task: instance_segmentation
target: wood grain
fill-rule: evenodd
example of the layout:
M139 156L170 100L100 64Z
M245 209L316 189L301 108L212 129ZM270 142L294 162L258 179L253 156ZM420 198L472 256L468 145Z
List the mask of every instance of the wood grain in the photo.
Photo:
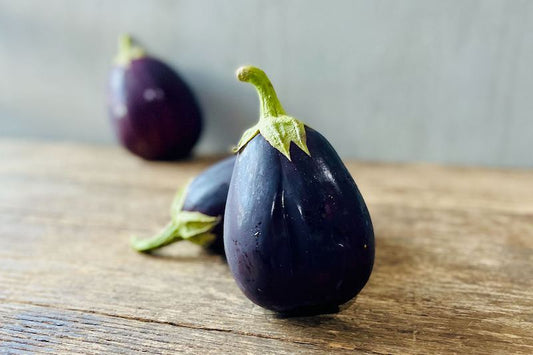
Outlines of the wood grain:
M369 205L376 231L377 255L371 280L355 301L338 314L299 318L282 318L251 303L239 291L222 259L202 252L198 247L185 243L172 246L153 256L140 255L127 248L131 234L151 234L166 222L174 190L214 160L203 159L179 163L147 163L134 158L117 149L69 144L50 144L3 140L0 146L0 349L9 353L46 351L95 353L146 351L152 353L186 352L193 353L314 353L359 351L369 353L533 353L533 171L503 170L416 165L347 163Z

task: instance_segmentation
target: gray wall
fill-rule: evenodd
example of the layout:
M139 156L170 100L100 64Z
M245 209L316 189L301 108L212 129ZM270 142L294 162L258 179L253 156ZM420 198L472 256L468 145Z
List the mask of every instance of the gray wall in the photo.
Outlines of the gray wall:
M522 0L446 1L310 1L306 0L274 1L146 1L0 0L0 135L94 142L115 142L105 112L105 89L107 76L119 32L129 31L146 44L152 53L168 61L177 68L194 89L204 109L207 125L199 147L200 153L223 151L237 141L243 129L253 124L257 118L258 105L253 88L235 81L234 71L240 64L253 64L263 67L271 77L287 111L322 132L344 157L390 161L426 161L505 166L533 166L533 1Z

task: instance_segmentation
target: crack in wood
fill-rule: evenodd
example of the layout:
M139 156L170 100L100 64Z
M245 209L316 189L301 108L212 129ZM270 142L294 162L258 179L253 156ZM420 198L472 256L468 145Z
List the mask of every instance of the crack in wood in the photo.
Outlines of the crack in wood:
M209 327L187 323L158 320L140 317L122 315L99 311L84 309L69 307L57 307L51 304L33 302L8 299L2 299L3 303L8 303L33 306L47 308L60 311L66 311L75 312L83 314L91 314L108 317L121 319L131 321L136 321L146 323L150 323L173 326L183 328L199 330L203 331L229 333L236 335L275 340L289 343L306 345L323 346L334 349L355 350L355 347L347 347L340 344L333 344L329 342L322 341L318 342L311 342L303 340L291 339L287 338L255 333L246 332L233 329L226 329Z

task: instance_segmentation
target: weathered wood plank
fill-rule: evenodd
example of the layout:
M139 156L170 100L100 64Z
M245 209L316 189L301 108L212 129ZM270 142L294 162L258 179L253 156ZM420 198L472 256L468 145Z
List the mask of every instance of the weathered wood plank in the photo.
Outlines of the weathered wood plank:
M117 148L63 144L21 143L9 141L0 141L0 177L5 188L0 191L0 205L14 207L17 197L27 204L27 199L48 197L50 193L59 194L58 203L64 203L80 196L87 198L89 202L109 203L112 198L123 205L128 203L119 198L141 198L147 196L159 202L164 209L171 193L179 186L213 162L214 158L205 158L198 161L181 163L148 163L130 156ZM430 207L456 209L484 209L533 215L533 170L504 170L481 168L447 167L425 164L381 164L346 162L369 204L383 203L408 205L414 207ZM49 204L55 200L47 199Z
M211 160L182 163L145 163L115 149L73 145L0 142L0 314L12 317L26 309L37 319L50 311L62 319L90 315L100 320L98 333L118 322L126 329L132 321L155 332L175 334L146 345L149 351L172 351L172 345L181 338L183 351L208 351L207 345L230 340L230 345L253 353L297 349L306 351L360 351L380 353L485 352L533 353L533 172L415 165L390 165L363 163L348 163L369 203L376 229L377 249L375 270L369 283L354 303L338 314L304 318L283 319L250 303L238 290L225 264L219 257L204 254L194 245L184 244L172 246L154 256L139 255L128 249L128 239L132 233L149 233L166 222L168 206L176 187L205 167ZM88 352L127 349L119 347L128 339L110 334L109 342L91 347L83 337L56 347L62 352L77 347ZM28 333L8 342L7 348L34 349L40 336ZM196 336L206 341L198 348L188 349ZM89 331L82 321L75 321L82 332ZM146 340L135 332L138 344ZM7 332L0 333L0 341L7 339ZM261 343L265 339L271 344L270 349ZM57 337L49 337L50 344L58 341ZM233 349L221 347L221 353Z
M216 329L184 327L166 323L154 322L136 318L124 318L93 313L66 310L33 305L8 303L0 305L0 314L2 321L0 328L0 346L14 352L19 351L58 353L122 353L126 354L137 353L207 353L211 354L230 353L237 349L243 353L257 352L283 354L317 354L324 350L310 344L292 343L266 337L247 336L229 331L221 331Z
M370 350L397 351L422 343L426 350L433 348L428 344L436 341L434 350L456 349L459 345L471 350L482 344L490 344L493 349L525 351L533 344L513 343L513 336L525 339L532 334L531 249L522 249L533 229L527 218L519 216L492 216L483 228L474 227L486 215L476 214L466 217L445 211L440 214L408 209L396 211L386 209L376 215L395 219L394 229L377 223L378 249L375 271L369 284L352 307L339 315L300 320L283 320L252 305L237 290L224 263L216 256L199 256L199 249L189 244L178 245L165 251L161 257L140 256L126 249L127 236L116 238L104 235L99 228L85 230L80 235L77 228L59 226L46 237L26 240L19 235L16 247L8 254L4 254L9 245L1 244L2 269L0 273L0 283L5 286L0 295L3 299L51 305L55 307L99 312L129 317L142 317L159 321L245 332L300 342ZM446 241L449 232L456 233L458 242L453 244ZM480 233L488 235L485 241L473 242ZM510 245L505 241L515 234L521 236ZM32 235L32 229L22 228L21 235ZM456 227L443 232L442 227L453 223ZM514 225L513 233L504 232L508 225ZM486 234L484 228L492 229L493 234ZM428 234L435 229L438 233Z

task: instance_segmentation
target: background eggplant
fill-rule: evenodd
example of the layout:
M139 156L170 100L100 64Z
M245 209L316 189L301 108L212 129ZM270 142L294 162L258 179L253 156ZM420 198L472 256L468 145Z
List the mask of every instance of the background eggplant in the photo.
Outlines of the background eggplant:
M120 38L119 52L115 60L115 65L111 71L108 110L114 128L119 141L131 152L143 158L150 160L169 160L187 156L199 138L202 127L202 119L199 107L190 89L174 70L160 60L147 56L142 48L132 45L129 36L125 35Z
M237 157L229 190L224 223L224 240L227 261L237 284L247 297L260 306L279 312L305 314L338 311L338 306L350 300L364 287L371 273L374 259L374 235L370 216L364 201L353 179L334 149L322 135L294 118L286 115L269 80L263 71L254 67L242 67L237 72L238 79L253 84L259 93L261 114L258 124L245 132L237 148Z
M149 239L142 239L132 238L131 245L135 250L145 252L154 250L177 241L187 240L205 247L212 252L223 254L224 252L222 233L223 233L223 220L226 201L230 181L235 161L235 155L215 164L197 176L183 189L178 192L171 208L171 215L172 219L160 233Z

